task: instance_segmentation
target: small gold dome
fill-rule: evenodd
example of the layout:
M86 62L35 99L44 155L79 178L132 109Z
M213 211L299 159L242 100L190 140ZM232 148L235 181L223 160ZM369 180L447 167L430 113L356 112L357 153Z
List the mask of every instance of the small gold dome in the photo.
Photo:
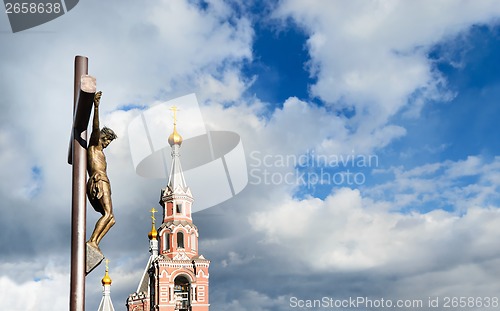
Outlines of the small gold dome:
M169 136L168 141L171 147L172 146L176 144L180 146L181 145L183 140L181 136L176 130L176 128L174 124L174 129L173 133Z
M111 285L112 281L110 277L109 276L107 268L105 274L105 275L102 279L102 283L103 287L105 285Z
M152 240L156 240L157 238L158 233L157 232L155 228L154 223L153 222L152 227L151 231L148 234L149 239Z

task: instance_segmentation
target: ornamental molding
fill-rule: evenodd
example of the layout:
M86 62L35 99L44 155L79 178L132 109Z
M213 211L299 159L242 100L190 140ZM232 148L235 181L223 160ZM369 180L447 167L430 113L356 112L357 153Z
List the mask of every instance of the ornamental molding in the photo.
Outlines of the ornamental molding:
M176 254L173 258L173 260L187 260L185 261L191 260L184 252L180 252Z

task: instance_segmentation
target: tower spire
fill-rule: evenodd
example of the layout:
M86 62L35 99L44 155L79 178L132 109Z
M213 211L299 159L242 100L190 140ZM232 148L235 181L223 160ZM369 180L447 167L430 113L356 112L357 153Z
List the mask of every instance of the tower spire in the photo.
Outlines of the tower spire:
M151 258L153 259L157 257L158 255L158 243L157 236L158 238L158 233L155 226L155 219L156 221L154 214L158 211L153 208L150 210L151 214L152 224L152 228L148 235L150 242L150 248Z
M156 219L154 215L154 214L158 211L154 209L154 207L150 210L151 214L152 224L152 228L148 235L149 239L152 240L156 240L157 238L157 231L155 227L155 221Z
M156 310L160 311L179 310L209 311L209 294L208 285L210 260L208 260L198 253L198 229L193 222L191 210L194 199L184 177L181 165L179 152L182 142L182 137L177 131L177 107L173 106L171 109L173 113L173 131L167 139L172 149L172 162L167 186L161 192L160 202L163 212L162 224L156 229L155 225L155 208L151 209L152 227L150 234L150 248L151 254L136 292L130 295L127 301L128 311L139 310Z
M168 141L172 149L171 156L172 154L172 161L170 173L169 177L168 186L171 192L176 192L179 186L184 193L187 189L187 186L184 177L179 157L179 150L183 140L181 136L177 131L176 127L177 123L177 113L178 109L176 106L172 106L170 109L173 113L173 132L169 135Z
M102 282L103 286L107 285L111 285L112 281L108 273L109 271L109 259L106 259L105 262L105 275L102 280Z
M115 311L115 310L112 303L110 295L110 288L112 281L109 275L109 261L107 258L105 261L106 266L105 270L105 274L101 281L104 289L103 290L103 296L100 303L98 310L99 311Z
M171 146L177 144L180 146L182 143L182 138L180 134L178 133L176 128L177 122L177 111L179 111L179 110L175 105L170 108L170 109L173 113L173 133L169 136L168 141Z

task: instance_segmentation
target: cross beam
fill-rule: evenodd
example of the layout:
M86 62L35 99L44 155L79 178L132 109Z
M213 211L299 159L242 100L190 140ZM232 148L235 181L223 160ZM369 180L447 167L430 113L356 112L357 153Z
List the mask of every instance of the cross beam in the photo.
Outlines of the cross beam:
M174 126L176 125L177 119L177 111L179 111L179 110L175 105L170 108L168 109L172 111L173 111L173 116Z
M96 89L96 79L88 75L88 58L83 56L76 56L75 59L73 125L70 146L71 156L68 157L68 163L72 165L72 192L71 259L70 300L70 311L85 311L85 287L86 265L86 249L85 245L86 235L86 201L87 159L87 129Z
M152 213L151 217L152 219L152 223L154 224L156 219L154 215L157 211L157 209L156 211L154 207L153 207L150 212Z

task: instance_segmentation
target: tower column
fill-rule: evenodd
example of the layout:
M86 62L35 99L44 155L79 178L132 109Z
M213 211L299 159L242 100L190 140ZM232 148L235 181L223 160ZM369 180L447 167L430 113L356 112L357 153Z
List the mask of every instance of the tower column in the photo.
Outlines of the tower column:
M197 302L196 299L197 298L196 295L196 284L191 284L191 294L192 300L193 302Z
M169 300L171 303L175 301L174 289L174 285L172 283L169 287L170 295L169 294L170 299Z

